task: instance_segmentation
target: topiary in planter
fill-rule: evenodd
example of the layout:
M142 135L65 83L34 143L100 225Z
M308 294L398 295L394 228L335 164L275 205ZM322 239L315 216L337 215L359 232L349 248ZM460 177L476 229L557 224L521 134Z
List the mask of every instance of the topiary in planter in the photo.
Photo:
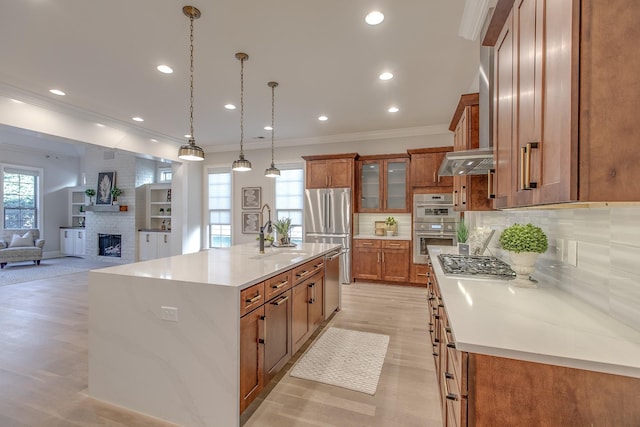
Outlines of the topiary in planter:
M499 241L503 249L509 251L517 253L527 252L544 253L548 248L548 242L547 237L541 228L533 225L529 223L525 225L515 224L505 229L500 236Z

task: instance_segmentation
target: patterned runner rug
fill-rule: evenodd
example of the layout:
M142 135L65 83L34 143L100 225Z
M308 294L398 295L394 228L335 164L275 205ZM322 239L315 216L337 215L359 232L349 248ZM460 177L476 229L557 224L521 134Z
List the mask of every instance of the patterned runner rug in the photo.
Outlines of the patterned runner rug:
M375 394L388 346L390 336L330 327L299 360L290 372L291 376L319 382L373 395Z

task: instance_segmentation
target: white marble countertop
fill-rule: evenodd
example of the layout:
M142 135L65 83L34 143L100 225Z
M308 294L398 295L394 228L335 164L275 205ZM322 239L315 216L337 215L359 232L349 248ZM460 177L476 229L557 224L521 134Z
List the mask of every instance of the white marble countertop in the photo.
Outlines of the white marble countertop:
M353 236L353 239L362 239L383 240L404 240L409 241L411 240L411 236L400 235L396 236L385 236L387 235L382 236L372 235L374 234L368 235L358 234Z
M93 272L179 281L233 287L243 289L283 271L330 252L342 246L334 244L312 243L304 243L295 247L278 248L272 247L265 248L265 254L259 254L257 243L248 243L227 248L208 249L200 252L98 269Z
M437 256L441 253L458 253L455 247L429 246L428 248L449 319L457 348L463 351L628 376L640 378L640 332L629 327L573 296L553 286L540 282L537 289L517 288L500 279L462 279L445 276Z

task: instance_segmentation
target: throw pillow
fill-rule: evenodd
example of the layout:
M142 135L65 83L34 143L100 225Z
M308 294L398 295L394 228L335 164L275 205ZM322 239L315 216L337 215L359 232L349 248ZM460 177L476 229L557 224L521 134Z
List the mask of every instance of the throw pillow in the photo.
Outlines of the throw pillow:
M34 240L31 232L27 232L22 237L17 234L13 234L9 247L29 247L34 246Z

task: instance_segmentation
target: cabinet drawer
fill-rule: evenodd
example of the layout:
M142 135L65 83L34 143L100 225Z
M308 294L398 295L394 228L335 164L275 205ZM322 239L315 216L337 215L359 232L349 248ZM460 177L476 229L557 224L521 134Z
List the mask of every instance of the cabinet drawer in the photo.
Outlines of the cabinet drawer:
M397 249L408 250L410 246L410 242L405 240L382 240L382 248L387 249Z
M285 291L290 289L292 286L291 270L286 272L278 275L266 280L265 283L265 290L266 296L265 300L268 301L275 296Z
M264 282L262 282L241 291L240 310L240 316L243 316L251 311L256 308L264 304L265 300L265 286Z
M311 276L319 271L324 271L324 261L323 257L319 257L302 265L293 269L293 278L294 284L297 284L303 280Z
M368 239L354 239L353 242L353 246L356 248L381 248L382 246L382 240Z

